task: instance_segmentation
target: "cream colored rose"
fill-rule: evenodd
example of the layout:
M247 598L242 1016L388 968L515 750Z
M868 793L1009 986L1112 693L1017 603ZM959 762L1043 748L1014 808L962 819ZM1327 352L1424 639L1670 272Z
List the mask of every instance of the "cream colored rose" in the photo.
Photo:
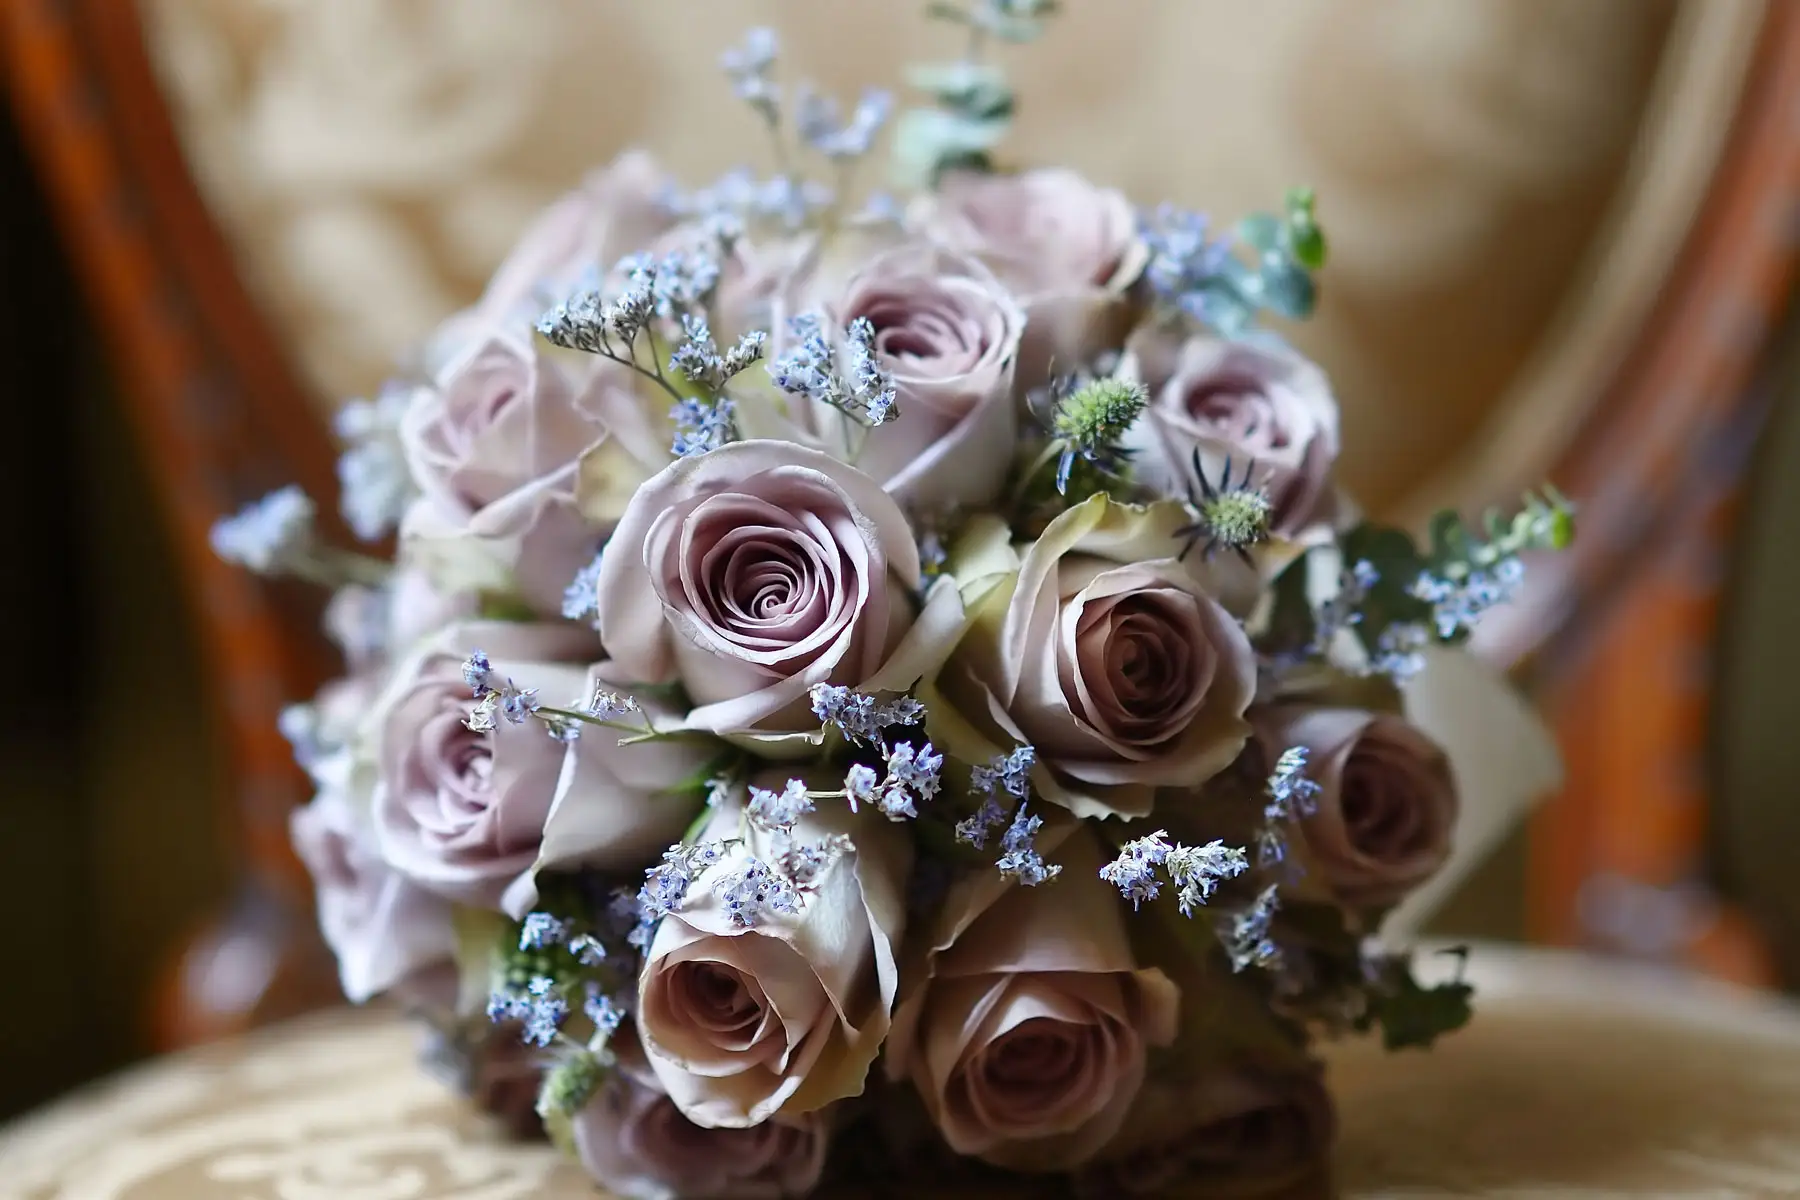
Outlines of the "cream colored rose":
M401 520L401 542L407 561L426 570L436 588L448 593L487 591L514 593L546 618L560 614L563 591L579 569L591 560L608 528L585 517L576 502L579 461L603 442L618 442L634 460L665 461L666 452L621 369L578 363L568 368L526 333L496 326L475 333L428 387L418 388L402 421L401 437L409 468L422 493Z
M687 727L726 733L817 730L805 696L816 683L905 689L925 670L908 664L921 652L933 666L957 627L954 589L945 588L916 623L906 592L920 584L920 563L912 532L897 503L866 475L825 454L781 441L744 441L674 463L636 491L607 546L598 582L598 627L623 677L644 682L680 679L697 706L685 719Z
M1134 962L1119 896L1097 876L1103 859L1091 832L1080 828L1052 849L1064 871L1052 886L1018 888L987 873L954 889L930 937L924 959L896 1015L885 1058L890 1079L911 1081L952 1150L1016 1170L1058 1171L1083 1163L1117 1134L1144 1077L1148 1047L1166 1045L1175 1037L1179 992L1160 970L1141 968Z
M1314 364L1282 346L1198 336L1177 344L1154 332L1137 338L1120 373L1149 387L1151 402L1124 442L1134 452L1133 469L1139 480L1163 492L1181 496L1196 488L1193 460L1197 450L1209 483L1218 484L1229 457L1235 482L1254 463L1256 483L1267 487L1273 504L1272 529L1293 539L1321 520L1329 522L1336 499L1329 480L1339 452L1339 409L1325 374Z
M1058 516L1036 542L1018 551L997 548L976 565L957 568L974 618L969 631L937 679L943 705L927 700L935 737L965 760L979 761L994 748L1028 743L1036 750L1035 780L1043 796L1082 817L1149 814L1158 787L1193 788L1235 760L1251 730L1243 715L1254 694L1257 665L1248 637L1219 597L1237 601L1243 584L1233 563L1180 562L1179 505L1127 506L1098 495Z
M1141 275L1148 258L1132 204L1121 191L1099 187L1068 169L1048 168L1012 174L954 173L943 179L934 193L921 199L913 219L927 235L955 249L979 257L1019 299L1027 316L1020 370L1028 387L1037 384L1051 369L1068 370L1092 361L1100 352L1120 349L1137 313L1126 291Z
M660 1087L633 1032L628 1026L612 1041L618 1067L572 1122L572 1138L580 1163L594 1180L617 1196L651 1200L679 1197L700 1200L773 1200L806 1195L820 1179L829 1147L831 1126L821 1111L768 1121L745 1128L707 1127L693 1123Z
M1308 749L1307 775L1320 786L1316 812L1301 823L1308 864L1343 904L1360 909L1388 908L1437 872L1448 859L1458 813L1458 790L1446 755L1425 734L1399 716L1345 708L1276 707L1253 715L1262 741L1275 753L1294 745Z
M1016 360L1026 317L1012 296L980 261L927 243L911 242L874 254L835 293L821 296L821 278L797 289L803 298L791 301L786 311L818 307L826 325L839 338L851 322L864 318L872 324L878 361L890 374L897 392L898 418L868 432L853 456L856 466L905 503L933 510L951 505L979 505L994 499L1002 486L1018 429L1013 396ZM805 430L829 451L845 455L847 442L863 436L833 410L817 406L798 415ZM771 358L785 352L790 330L778 328Z
M912 850L906 833L866 809L859 820L838 803L821 803L821 810L801 821L794 836L809 843L835 833L849 835L855 848L828 868L792 914L764 910L748 928L735 921L719 891L754 858L768 866L777 861L781 845L753 828L723 861L693 883L682 910L661 919L642 971L636 1020L656 1078L686 1117L701 1125L740 1128L812 1112L837 1099L859 1094L887 1031L898 981L894 949L904 929L903 889ZM742 825L741 806L721 806L703 837L738 837ZM782 777L770 777L761 784L780 788Z
M591 172L578 186L555 201L538 216L494 274L474 311L482 320L531 326L540 314L565 297L587 271L606 271L619 257L638 250L673 222L664 198L670 179L647 153L629 150L607 167Z
M373 823L384 860L419 886L461 903L522 913L535 898L534 874L542 867L580 865L631 869L684 828L693 804L667 791L700 771L707 755L703 747L679 742L653 742L624 747L604 730L593 729L568 746L550 737L541 722L497 720L489 733L472 730L465 723L476 702L461 667L473 650L484 651L497 674L539 692L540 702L563 707L590 695L590 669L584 661L599 652L592 634L573 625L533 625L478 621L454 625L422 643L401 663L372 711L364 749L374 770Z

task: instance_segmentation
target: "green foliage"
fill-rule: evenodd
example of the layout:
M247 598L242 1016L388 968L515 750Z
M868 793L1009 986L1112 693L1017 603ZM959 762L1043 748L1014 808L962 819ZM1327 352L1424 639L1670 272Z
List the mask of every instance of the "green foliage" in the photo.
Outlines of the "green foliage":
M584 1048L561 1056L545 1074L541 1083L536 1107L540 1116L547 1120L559 1117L567 1118L580 1111L590 1100L604 1080L607 1068L600 1055Z
M1037 39L1058 7L1050 0L973 0L965 5L936 0L925 7L926 17L965 28L969 38L967 54L959 61L911 66L906 73L907 83L931 98L936 107L910 109L901 115L896 126L893 147L895 175L906 186L931 186L947 170L992 170L993 154L1009 130L1016 105L1015 93L1000 68L982 61L982 49L989 38L1018 45Z
M1463 980L1460 968L1455 979L1429 987L1422 987L1413 976L1410 961L1402 958L1389 961L1384 970L1381 985L1370 994L1369 1008L1359 1028L1366 1030L1375 1025L1381 1026L1384 1047L1391 1051L1415 1047L1428 1049L1437 1038L1463 1027L1472 1016L1473 986Z
M1257 213L1242 219L1237 229L1239 242L1251 252L1247 259L1234 257L1226 260L1206 308L1216 321L1238 327L1236 333L1220 328L1231 337L1250 329L1261 310L1290 320L1309 318L1317 306L1318 289L1312 273L1322 268L1326 260L1327 241L1314 213L1314 194L1310 188L1294 188L1287 193L1283 214Z
M1529 550L1564 550L1573 540L1575 528L1574 506L1553 487L1547 484L1538 492L1527 492L1518 511L1508 517L1492 508L1483 515L1480 535L1452 510L1438 513L1432 522L1426 568L1439 577L1453 581Z

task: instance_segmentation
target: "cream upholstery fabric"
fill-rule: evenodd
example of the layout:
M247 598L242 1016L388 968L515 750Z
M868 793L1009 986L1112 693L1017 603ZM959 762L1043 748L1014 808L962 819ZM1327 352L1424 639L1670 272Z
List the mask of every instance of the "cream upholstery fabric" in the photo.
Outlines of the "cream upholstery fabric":
M1012 150L1021 162L1066 161L1147 201L1174 199L1230 217L1273 202L1290 182L1315 183L1335 246L1321 317L1300 339L1333 370L1349 412L1348 481L1374 508L1391 508L1453 479L1466 494L1557 437L1593 392L1678 245L1736 96L1759 0L1072 0L1049 38L1014 59L1026 105ZM731 100L711 64L741 27L763 20L784 28L794 69L838 89L894 80L901 62L954 53L945 31L918 20L914 3L830 0L143 0L146 19L196 171L322 398L366 393L411 340L472 294L529 214L582 170L635 141L653 148L693 183L762 152L758 132Z
M1759 1197L1800 1195L1800 1014L1730 990L1629 973L1582 960L1480 948L1471 963L1482 1000L1475 1025L1432 1051L1389 1055L1359 1043L1334 1056L1331 1076L1341 1109L1339 1183L1350 1200L1460 1196L1498 1198ZM506 1144L416 1068L410 1032L377 1013L330 1016L153 1065L0 1132L0 1200L571 1200L596 1195L585 1179L546 1148Z

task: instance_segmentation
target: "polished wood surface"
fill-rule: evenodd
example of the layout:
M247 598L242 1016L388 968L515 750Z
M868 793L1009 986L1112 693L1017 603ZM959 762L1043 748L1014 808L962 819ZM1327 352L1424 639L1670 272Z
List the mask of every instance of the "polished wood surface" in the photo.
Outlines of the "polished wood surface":
M274 723L283 704L309 694L332 663L308 597L271 588L214 558L207 539L213 520L272 487L295 481L322 498L335 495L331 442L236 274L231 255L193 185L144 53L135 5L117 0L10 0L0 6L0 65L25 139L60 218L64 240L119 371L135 433L155 479L201 631L210 695L228 749L234 804L221 814L242 868L242 895L217 923L196 935L190 953L173 967L157 1025L165 1045L195 1040L317 1004L330 995L330 979L305 912L307 885L287 841L287 813L305 794L305 783Z

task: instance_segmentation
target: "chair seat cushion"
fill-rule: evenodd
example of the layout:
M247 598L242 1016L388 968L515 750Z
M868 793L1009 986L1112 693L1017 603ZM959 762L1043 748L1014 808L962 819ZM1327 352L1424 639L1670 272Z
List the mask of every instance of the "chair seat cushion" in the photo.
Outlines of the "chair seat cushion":
M1750 995L1552 954L1478 949L1470 970L1482 998L1475 1024L1430 1052L1390 1056L1364 1042L1338 1049L1330 1067L1341 1110L1340 1181L1345 1197L1553 1195L1626 1196L1800 1194L1800 1013ZM78 1095L0 1133L0 1196L12 1200L553 1200L596 1195L579 1171L546 1147L509 1142L417 1068L415 1035L392 1013L333 1013L152 1064Z

